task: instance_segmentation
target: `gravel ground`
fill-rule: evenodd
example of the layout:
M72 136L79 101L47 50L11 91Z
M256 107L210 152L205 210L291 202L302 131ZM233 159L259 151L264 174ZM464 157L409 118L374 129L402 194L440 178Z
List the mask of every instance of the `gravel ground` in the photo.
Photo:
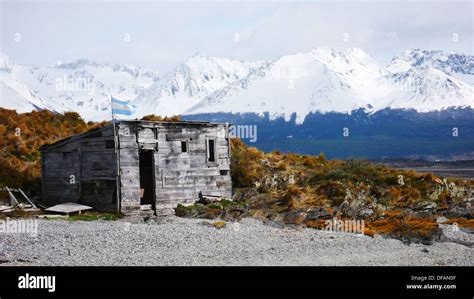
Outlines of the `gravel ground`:
M428 246L418 244L406 245L395 239L374 238L345 233L326 232L310 229L279 228L264 224L254 219L243 219L237 226L230 222L222 229L203 224L203 220L168 217L159 224L131 224L125 220L111 221L76 222L53 220L38 220L38 233L36 237L24 234L0 233L0 265L65 265L69 266L82 265L171 265L206 265L350 265L474 265L474 248L451 242L436 243ZM461 232L453 233L450 226L444 226L451 238L458 238L466 242L474 242L474 235Z

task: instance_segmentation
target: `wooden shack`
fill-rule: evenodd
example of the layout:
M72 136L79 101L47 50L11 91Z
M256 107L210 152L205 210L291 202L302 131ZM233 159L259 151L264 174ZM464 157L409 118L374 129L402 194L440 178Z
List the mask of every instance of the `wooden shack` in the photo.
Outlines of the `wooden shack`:
M45 204L50 205L68 202L73 202L94 207L97 211L118 212L125 214L139 214L141 206L151 206L157 215L170 214L178 204L191 204L198 200L200 194L227 198L231 198L232 187L230 173L230 143L227 124L203 122L155 122L134 120L136 121L121 121L61 140L55 143L41 147L42 167L42 197ZM117 139L115 144L113 124L115 127Z

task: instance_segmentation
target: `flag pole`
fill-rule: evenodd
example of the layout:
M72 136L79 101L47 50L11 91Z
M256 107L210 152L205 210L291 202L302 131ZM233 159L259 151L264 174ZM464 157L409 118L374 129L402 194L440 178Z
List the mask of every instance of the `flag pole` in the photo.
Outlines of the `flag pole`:
M120 183L120 157L118 141L118 137L116 127L113 110L113 100L112 95L110 99L111 106L112 122L114 138L114 150L116 157L116 210L117 214L119 214L121 209Z

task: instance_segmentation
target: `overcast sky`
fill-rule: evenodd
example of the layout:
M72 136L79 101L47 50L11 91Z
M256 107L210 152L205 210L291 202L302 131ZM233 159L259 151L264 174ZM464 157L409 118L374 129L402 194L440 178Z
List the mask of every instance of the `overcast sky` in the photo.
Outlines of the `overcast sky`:
M319 46L342 47L359 47L381 62L386 63L395 55L409 48L438 49L474 54L474 1L457 2L453 1L320 1L253 1L237 2L197 1L166 2L162 1L41 1L11 1L1 0L1 50L17 63L44 65L84 58L101 61L105 60L137 65L165 72L180 64L189 56L198 51L211 56L226 57L243 60L273 59L286 54L307 51Z

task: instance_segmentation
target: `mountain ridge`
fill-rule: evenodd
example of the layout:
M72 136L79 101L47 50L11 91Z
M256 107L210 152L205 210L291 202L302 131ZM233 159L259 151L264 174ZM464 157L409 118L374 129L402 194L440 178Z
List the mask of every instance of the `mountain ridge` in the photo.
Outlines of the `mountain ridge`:
M22 112L45 109L57 112L75 111L88 120L102 120L110 118L110 95L129 102L137 107L132 119L148 114L171 115L184 115L204 113L240 113L253 112L263 115L266 111L274 118L283 117L288 121L295 112L298 123L302 123L309 112L338 112L350 114L354 110L361 108L372 113L386 108L403 109L414 109L421 112L440 110L455 107L474 107L474 56L458 53L449 53L439 50L409 49L394 57L386 67L378 63L362 50L357 48L339 48L319 47L306 52L284 55L274 60L264 60L249 62L213 57L198 52L187 58L185 62L163 75L156 71L114 62L98 62L83 58L46 67L38 67L15 64L4 54L0 52L0 106Z
M257 74L253 74L221 90L209 95L193 107L187 110L184 114L247 112L255 112L261 114L268 112L275 117L283 117L288 120L293 113L297 113L297 122L301 124L310 112L338 112L347 113L360 107L373 112L387 108L414 109L422 112L447 109L453 107L474 107L474 90L472 86L432 65L415 65L399 72L390 72L388 68L379 65L360 49L349 49L319 48L309 52L283 56L269 64ZM319 71L315 69L311 72L311 68L318 64L324 65ZM276 103L272 110L268 107ZM288 87L283 86L285 79ZM300 64L304 60L303 68ZM296 72L300 76L293 76Z

